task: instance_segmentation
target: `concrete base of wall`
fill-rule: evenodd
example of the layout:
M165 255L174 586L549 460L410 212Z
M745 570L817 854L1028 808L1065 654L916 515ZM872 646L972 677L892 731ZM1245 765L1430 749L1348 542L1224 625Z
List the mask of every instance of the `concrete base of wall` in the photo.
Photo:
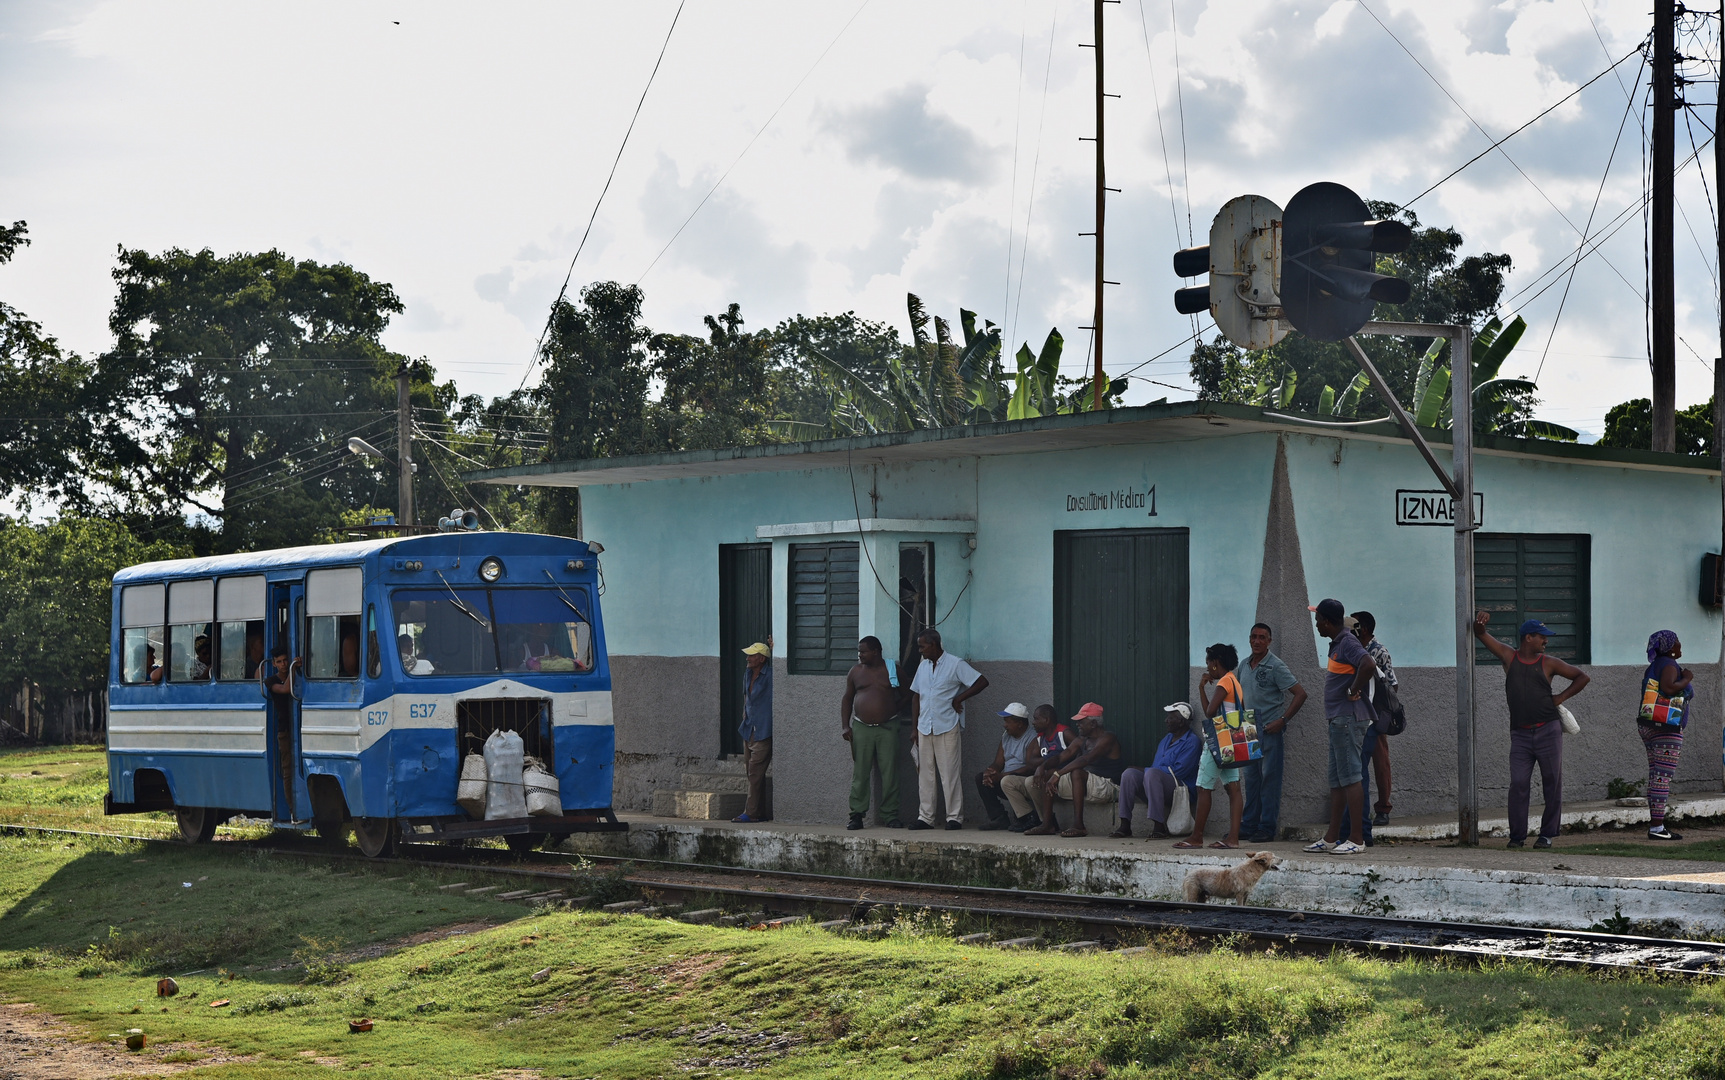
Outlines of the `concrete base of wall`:
M857 834L827 827L790 828L675 823L635 818L628 833L573 834L566 850L768 870L792 870L929 882L972 883L1032 890L1081 892L1167 900L1176 899L1187 871L1239 857L1128 848L1107 850L1082 842L1029 843L1021 837L916 839L913 834ZM1255 905L1337 913L1386 914L1404 918L1580 929L1620 913L1634 921L1673 923L1688 934L1725 932L1725 873L1639 877L1464 866L1357 861L1280 852L1283 865L1263 878L1249 901ZM1636 874L1641 863L1595 857L1589 863ZM1675 871L1689 864L1665 864ZM1440 858L1449 848L1430 851Z

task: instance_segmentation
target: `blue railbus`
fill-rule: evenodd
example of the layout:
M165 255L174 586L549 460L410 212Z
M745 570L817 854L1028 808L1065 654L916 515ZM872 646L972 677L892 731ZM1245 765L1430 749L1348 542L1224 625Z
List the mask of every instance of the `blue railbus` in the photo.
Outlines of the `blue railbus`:
M127 568L114 577L108 723L109 814L173 810L186 841L208 841L219 823L235 816L266 818L282 829L310 830L343 845L350 828L366 855L382 855L398 841L500 836L521 850L552 834L622 828L612 810L614 738L610 676L600 609L599 545L561 537L465 531L149 563ZM562 814L477 821L455 803L462 761L498 729L512 730L558 780ZM289 693L272 692L267 682L280 668Z

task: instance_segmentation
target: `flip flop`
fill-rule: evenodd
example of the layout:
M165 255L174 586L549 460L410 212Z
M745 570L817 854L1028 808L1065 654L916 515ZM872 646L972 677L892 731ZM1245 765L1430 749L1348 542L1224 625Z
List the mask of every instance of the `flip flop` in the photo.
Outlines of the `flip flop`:
M1202 849L1204 845L1200 843L1195 844L1187 841L1180 841L1172 845L1175 849L1186 850L1197 850Z
M1238 849L1239 845L1229 845L1219 840L1208 845L1211 849L1230 850Z

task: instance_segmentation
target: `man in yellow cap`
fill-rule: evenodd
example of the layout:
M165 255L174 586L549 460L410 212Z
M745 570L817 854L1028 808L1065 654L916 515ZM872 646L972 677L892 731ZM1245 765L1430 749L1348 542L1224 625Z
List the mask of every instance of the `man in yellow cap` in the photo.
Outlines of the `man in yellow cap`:
M748 793L744 812L731 820L741 823L771 821L770 809L766 806L764 792L767 770L772 757L772 715L773 711L771 649L768 643L756 642L742 650L746 657L744 688L744 715L738 731L744 737Z

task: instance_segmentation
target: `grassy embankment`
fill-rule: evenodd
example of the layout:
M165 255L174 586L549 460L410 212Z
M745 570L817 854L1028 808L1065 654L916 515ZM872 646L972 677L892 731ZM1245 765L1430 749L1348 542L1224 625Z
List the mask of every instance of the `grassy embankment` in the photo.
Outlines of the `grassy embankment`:
M1508 964L1488 971L1337 956L1322 960L1258 955L1168 937L1136 956L1006 953L957 945L939 921L904 921L878 941L839 937L806 927L759 933L589 912L534 911L437 887L481 874L274 854L237 844L198 848L108 840L0 836L0 1000L36 1002L97 1040L137 1026L174 1060L196 1060L203 1045L252 1055L250 1061L198 1070L199 1077L324 1077L334 1065L391 1077L470 1077L528 1068L549 1076L862 1076L1496 1077L1725 1077L1725 988L1631 977L1604 979ZM619 882L591 872L576 887L616 896ZM177 976L182 993L164 1000L153 995L157 976ZM348 1035L347 1019L374 1018L371 1034ZM16 754L3 756L0 769L29 775ZM453 923L472 932L439 937Z

